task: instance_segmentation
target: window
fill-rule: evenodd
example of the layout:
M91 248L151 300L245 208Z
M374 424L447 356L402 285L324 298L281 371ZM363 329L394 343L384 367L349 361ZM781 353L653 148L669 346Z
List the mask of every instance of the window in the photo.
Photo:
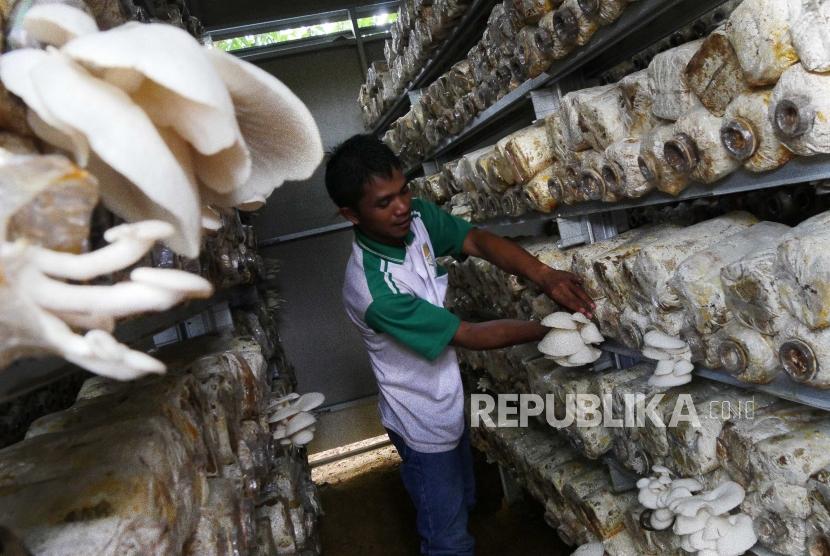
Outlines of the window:
M342 35L353 38L351 19L347 10L340 10L335 12L274 22L269 30L221 39L213 42L215 47L229 52L247 49L281 44L319 37ZM356 13L358 29L363 37L387 30L389 26L397 20L396 2L388 3L362 7ZM214 34L227 37L230 30L220 31ZM263 28L258 24L258 30Z

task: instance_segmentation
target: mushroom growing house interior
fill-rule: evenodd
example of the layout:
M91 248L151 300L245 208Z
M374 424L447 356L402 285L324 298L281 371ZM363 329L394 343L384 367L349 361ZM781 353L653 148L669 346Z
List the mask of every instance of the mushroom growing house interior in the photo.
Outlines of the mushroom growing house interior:
M830 0L38 0L6 0L0 11L0 555L377 556L830 556Z

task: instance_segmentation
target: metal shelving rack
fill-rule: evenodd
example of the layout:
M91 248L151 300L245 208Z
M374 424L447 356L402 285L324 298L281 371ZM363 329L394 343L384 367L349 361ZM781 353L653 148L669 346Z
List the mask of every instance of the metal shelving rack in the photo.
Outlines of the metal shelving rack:
M630 5L617 21L597 31L588 44L576 50L564 59L554 62L546 72L525 82L478 115L459 133L442 141L426 159L425 163L449 161L454 155L459 155L477 148L476 142L488 133L508 125L508 120L517 110L530 104L532 92L548 92L556 96L572 88L580 88L581 84L638 53L723 4L726 0L700 0L693 2L681 0L642 0ZM537 118L543 117L538 106L534 103ZM378 132L386 128L381 126L372 131ZM409 168L410 173L418 168Z
M474 0L465 13L459 20L451 33L424 66L417 76L413 78L403 92L371 128L371 133L375 135L383 133L393 121L402 116L410 104L410 94L429 84L466 55L470 48L479 40L490 12L498 0Z
M695 373L699 376L718 382L771 395L794 402L824 410L830 411L830 392L801 384L793 380L783 372L779 374L773 382L764 385L741 382L725 371L705 368L695 365ZM605 351L636 360L651 361L642 356L639 350L632 349L611 341L606 341L600 347Z
M554 63L546 73L527 81L474 118L460 133L440 143L419 167L407 168L407 176L423 170L427 173L435 172L438 165L492 142L493 135L510 133L517 126L516 115L519 110L531 108L537 122L557 106L558 98L568 91L589 85L592 79L623 61L631 58L721 6L726 0L704 0L693 2L678 0L643 0L631 5L615 23L598 31L589 43L565 59ZM619 215L625 220L625 211L636 208L754 191L782 186L830 180L830 155L796 159L774 171L757 175L741 169L715 184L693 184L675 197L655 190L642 198L615 203L589 202L559 207L551 214L532 213L518 218L501 217L478 225L507 236L540 235L555 221L559 228L561 247L593 242L612 237L621 229ZM724 371L698 368L695 373L708 379L777 396L791 401L830 411L830 392L797 383L783 373L769 385L745 384ZM608 353L643 360L641 353L607 341L603 346ZM531 120L517 122L523 126L532 124Z

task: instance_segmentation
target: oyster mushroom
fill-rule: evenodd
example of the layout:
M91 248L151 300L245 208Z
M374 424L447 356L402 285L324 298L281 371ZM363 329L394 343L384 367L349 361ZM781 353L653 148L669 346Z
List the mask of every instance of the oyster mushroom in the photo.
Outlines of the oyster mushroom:
M54 3L37 3L27 10L23 18L22 28L29 37L40 43L59 47L77 37L98 32L98 27L93 17L82 10L66 4L56 2Z
M289 419L302 411L297 406L288 406L277 409L275 412L268 416L268 423L278 423L285 420Z
M546 355L554 357L568 357L577 353L585 347L583 341L579 332L575 330L552 329L543 339L538 346L539 351Z
M200 245L200 204L195 181L186 150L171 133L161 134L142 110L121 89L95 78L58 52L46 53L34 50L19 50L0 57L0 78L9 89L23 99L53 133L36 132L47 142L55 142L56 133L65 137L57 146L65 147L71 143L78 163L83 166L90 148L95 154L90 166L100 181L102 198L107 206L128 221L137 221L152 218L170 222L176 229L176 234L167 240L171 247L182 255L192 258L198 256ZM141 143L141 156L137 156L136 141Z
M716 516L724 514L739 506L745 497L745 489L739 484L732 481L727 481L710 491L688 498L675 501L670 505L670 509L676 513L688 517L694 517L702 508L706 508L710 513Z
M202 183L221 194L226 194L241 186L251 177L251 156L242 138L229 91L203 47L185 31L169 25L131 22L107 31L82 36L64 45L61 51L101 79L122 89L141 107L157 127L170 127L195 149L196 174Z
M0 264L3 270L4 282L0 288L0 305L8 316L0 322L0 327L4 332L4 343L0 349L0 362L3 366L20 355L28 355L44 350L58 353L68 360L98 374L121 380L128 380L150 373L164 372L165 368L162 363L140 352L134 351L119 343L103 329L90 330L85 336L76 335L67 324L82 328L96 326L111 328L115 318L149 310L165 310L187 297L206 296L212 292L212 286L200 277L176 270L143 268L133 270L128 281L109 286L71 285L60 280L66 278L87 279L119 269L118 264L131 265L151 247L155 238L162 238L171 228L163 223L142 223L137 225L125 225L107 237L115 242L104 250L112 255L104 258L95 252L83 255L69 255L30 245L22 240L0 243Z
M570 365L577 366L586 365L595 361L601 356L602 352L601 350L586 345L576 353L568 357L567 361Z
M308 108L285 85L268 73L225 52L210 48L206 53L230 92L240 130L253 162L250 177L246 182L229 194L214 194L210 191L205 193L218 206L236 206L258 197L265 198L286 180L303 180L309 178L323 158L323 147L318 128Z
M555 312L544 318L541 322L542 325L548 327L569 330L576 330L577 326L571 314L563 312Z
M580 334L583 340L587 344L594 344L601 343L605 340L598 328L596 324L590 323L583 326L580 330Z
M757 541L753 526L753 520L746 514L725 516L713 516L709 518L703 531L703 538L709 541L716 540L716 551L719 556L739 556L754 546Z
M571 556L603 556L605 553L605 548L603 544L599 542L595 542L582 545L573 552Z
M309 443L313 440L314 435L313 431L308 429L304 429L295 434L290 437L292 444L299 447L303 446Z
M653 330L646 333L644 337L644 341L646 345L654 348L666 350L681 349L687 347L685 343L678 338L667 335L657 330Z
M317 392L311 392L302 395L292 406L299 409L299 411L308 412L322 405L325 400L325 396L321 393Z
M286 424L286 435L290 437L299 432L312 426L316 423L316 418L308 412L300 412L289 420Z

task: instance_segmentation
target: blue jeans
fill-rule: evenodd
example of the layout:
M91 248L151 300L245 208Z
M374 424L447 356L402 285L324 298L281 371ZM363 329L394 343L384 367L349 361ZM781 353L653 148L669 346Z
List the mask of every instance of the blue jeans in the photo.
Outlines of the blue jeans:
M456 448L448 452L430 453L418 452L408 447L400 436L393 431L386 429L402 460L401 474L404 485L414 503L417 514L417 527L421 540L421 553L426 556L472 556L474 552L474 540L467 529L469 512L475 504L475 485L469 431L465 430Z

